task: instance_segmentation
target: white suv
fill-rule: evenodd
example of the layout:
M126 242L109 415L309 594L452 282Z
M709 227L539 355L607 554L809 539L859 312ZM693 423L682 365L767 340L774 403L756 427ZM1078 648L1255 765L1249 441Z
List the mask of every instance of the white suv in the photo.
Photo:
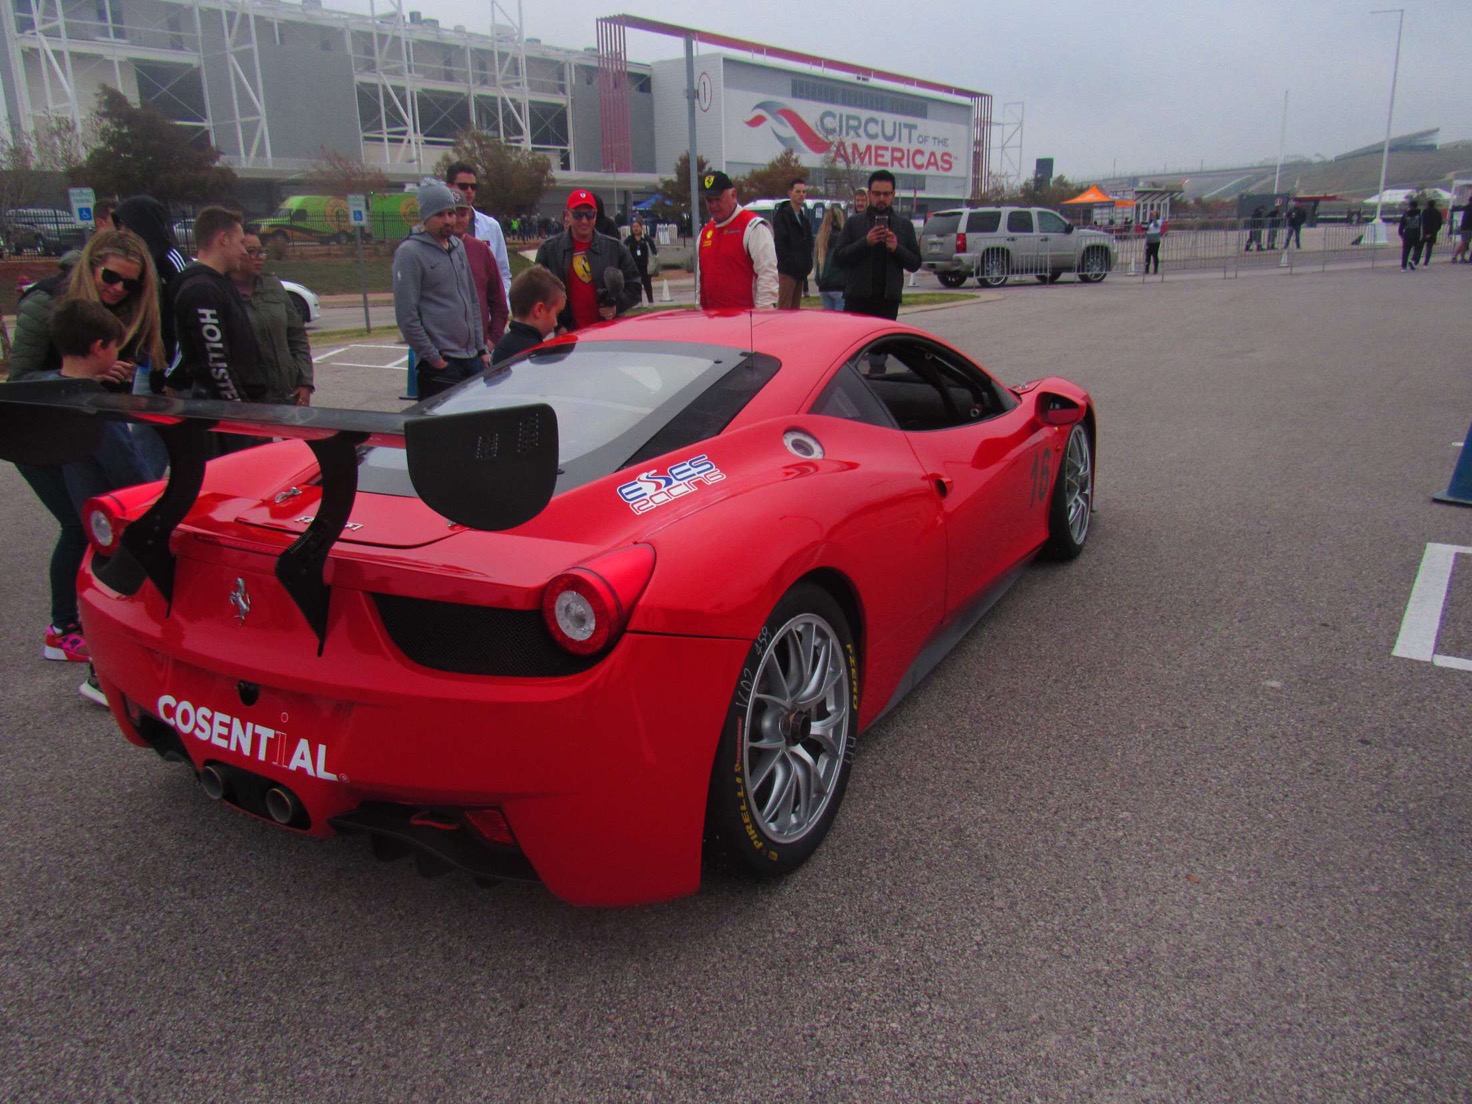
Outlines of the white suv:
M948 287L958 287L969 277L975 277L981 286L1000 287L1011 276L1034 276L1041 282L1055 282L1064 274L1073 271L1081 282L1101 282L1113 267L1116 252L1110 235L1076 227L1048 208L1003 207L949 209L932 214L925 224L920 239L923 266Z

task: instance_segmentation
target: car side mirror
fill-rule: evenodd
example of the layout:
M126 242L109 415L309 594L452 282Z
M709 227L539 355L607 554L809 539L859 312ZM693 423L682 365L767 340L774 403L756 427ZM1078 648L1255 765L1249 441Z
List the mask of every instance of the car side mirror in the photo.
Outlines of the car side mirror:
M1044 392L1037 397L1037 412L1042 421L1049 425L1068 426L1079 422L1084 418L1085 408L1080 404L1056 393Z
M1075 229L1075 225L1071 222L1065 224L1065 235L1074 233Z

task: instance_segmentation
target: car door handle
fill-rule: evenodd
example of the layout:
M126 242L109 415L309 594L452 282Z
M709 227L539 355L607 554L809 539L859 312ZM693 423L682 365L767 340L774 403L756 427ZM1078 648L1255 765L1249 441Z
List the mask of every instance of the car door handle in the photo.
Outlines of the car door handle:
M948 496L953 487L953 480L946 476L936 473L932 473L927 477L932 484L938 496L943 499Z

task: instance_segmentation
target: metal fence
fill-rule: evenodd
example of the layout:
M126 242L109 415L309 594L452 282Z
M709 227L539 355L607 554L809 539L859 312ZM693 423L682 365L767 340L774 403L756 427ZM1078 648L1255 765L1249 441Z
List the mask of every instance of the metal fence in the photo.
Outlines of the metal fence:
M1170 223L1160 242L1159 265L1161 279L1173 272L1219 271L1227 279L1241 272L1275 268L1289 271L1323 269L1332 264L1367 263L1372 266L1400 263L1400 242L1395 224L1387 224L1388 246L1366 244L1365 237L1372 224L1327 223L1303 228L1295 235L1284 225L1271 225L1265 220L1239 220L1233 219L1197 224ZM1116 274L1144 275L1147 244L1144 232L1132 232L1116 239ZM1452 247L1451 236L1444 227L1432 251L1448 258Z

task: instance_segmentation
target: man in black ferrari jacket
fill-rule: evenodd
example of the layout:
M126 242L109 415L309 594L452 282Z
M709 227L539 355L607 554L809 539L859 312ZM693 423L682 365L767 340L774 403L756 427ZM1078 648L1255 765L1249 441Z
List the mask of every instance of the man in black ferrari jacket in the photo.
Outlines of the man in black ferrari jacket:
M249 262L240 213L218 207L208 207L199 212L194 223L199 258L179 273L173 288L173 310L179 351L168 374L168 386L188 396L236 401L263 401L270 385L261 370L259 353L247 309L230 276L237 271L244 272Z
M891 211L895 193L895 178L888 170L878 170L871 174L868 184L869 204L865 211L855 214L845 223L834 259L847 270L844 312L895 319L901 302L904 272L919 270L921 259L913 223Z
M558 318L559 332L569 332L624 313L640 302L641 286L638 270L630 253L620 240L596 232L597 202L591 191L579 189L572 192L567 202L568 229L544 242L537 252L535 261L562 280L567 292L567 303ZM615 298L607 275L610 269L621 272L623 286Z

